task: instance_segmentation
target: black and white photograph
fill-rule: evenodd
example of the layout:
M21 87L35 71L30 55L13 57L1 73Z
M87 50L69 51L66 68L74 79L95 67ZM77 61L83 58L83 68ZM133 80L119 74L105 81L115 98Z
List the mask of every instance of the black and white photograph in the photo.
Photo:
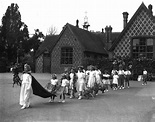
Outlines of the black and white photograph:
M0 0L0 122L155 122L155 0Z

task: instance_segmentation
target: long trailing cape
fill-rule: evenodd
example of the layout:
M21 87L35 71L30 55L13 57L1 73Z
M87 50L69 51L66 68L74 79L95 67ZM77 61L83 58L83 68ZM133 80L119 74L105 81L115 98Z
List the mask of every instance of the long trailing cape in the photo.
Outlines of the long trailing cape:
M43 98L48 98L49 97L56 96L56 95L49 92L43 87L41 85L34 77L35 76L30 75L32 76L32 82L31 87L32 85L33 94L39 96Z

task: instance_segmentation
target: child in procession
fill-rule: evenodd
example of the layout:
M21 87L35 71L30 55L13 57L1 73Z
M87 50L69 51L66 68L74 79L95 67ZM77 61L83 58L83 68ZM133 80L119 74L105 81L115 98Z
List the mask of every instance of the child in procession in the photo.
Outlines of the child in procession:
M113 86L113 90L117 90L118 86L118 81L119 77L117 72L114 72L113 75L113 81L112 82Z
M105 92L109 91L108 90L108 88L110 84L110 79L109 81L110 75L108 73L107 69L103 75L103 81L102 79L104 86L105 84Z
M125 88L129 88L130 86L129 82L131 73L129 69L126 69L125 73L124 71L125 79Z
M62 91L60 97L60 101L58 101L64 103L65 101L66 87L68 86L69 82L69 81L66 75L64 74L63 73L61 80L61 85ZM62 102L61 100L62 98Z
M70 91L70 98L74 98L75 97L76 87L76 83L77 77L75 72L73 68L72 67L70 74L69 73L70 79L70 85L69 83Z
M83 92L85 87L85 73L82 67L79 67L77 75L77 91L79 92L79 96L78 99L82 99Z
M51 93L57 92L56 91L58 83L57 75L56 74L52 74L52 77L50 81L50 86L48 87L50 87L48 91L50 90ZM52 96L50 100L48 101L50 102L54 102L55 96Z

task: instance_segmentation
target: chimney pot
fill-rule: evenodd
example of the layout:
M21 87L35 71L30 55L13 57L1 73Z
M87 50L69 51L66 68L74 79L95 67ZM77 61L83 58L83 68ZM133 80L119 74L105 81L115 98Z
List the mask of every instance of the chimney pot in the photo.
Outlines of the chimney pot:
M109 26L109 32L112 32L112 28L113 27Z
M104 33L104 29L102 27L102 33Z
M77 18L76 23L76 27L80 28L79 27L79 20Z
M124 21L123 19L124 29L126 27L128 20L128 14L129 16L128 12L123 12L122 15L123 13L123 17Z
M149 12L150 10L151 15L153 15L153 10L152 12L153 6L151 4L148 6Z

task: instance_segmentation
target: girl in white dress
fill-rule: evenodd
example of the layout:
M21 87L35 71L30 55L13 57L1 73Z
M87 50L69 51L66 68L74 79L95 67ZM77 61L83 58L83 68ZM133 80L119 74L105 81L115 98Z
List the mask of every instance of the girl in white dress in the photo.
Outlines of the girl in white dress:
M61 79L61 84L62 92L60 96L60 101L58 101L64 103L65 101L66 87L68 86L69 82L69 80L68 80L66 75L64 73ZM62 102L61 100L62 98Z
M96 79L95 90L95 95L98 95L99 87L99 85L100 87L102 83L101 80L101 72L96 66L95 73L96 77L95 75Z
M78 77L77 82L77 89L79 93L79 98L77 99L82 99L82 95L84 90L85 85L84 87L85 83L85 74L82 68L80 67L77 74L77 79Z
M77 78L74 70L75 69L71 69L71 71L69 75L70 77L70 85L69 83L70 91L70 98L74 98L75 96L76 87L75 86Z
M88 87L92 89L94 87L96 80L96 73L93 66L92 65L90 69L89 76L87 86Z
M109 81L110 75L109 76L108 71L104 71L106 72L103 74L103 80L102 80L105 87L105 92L109 91L108 90L108 88L110 84L110 79Z
M32 77L30 73L31 68L30 67L28 64L25 64L24 67L24 71L21 77L22 83L20 94L20 103L18 103L22 106L21 109L23 109L28 108L30 105L30 98L32 90L31 83L32 85Z
M113 86L113 90L117 90L118 85L118 81L119 77L117 72L114 72L113 77L113 83L112 81Z
M57 75L56 74L52 74L52 77L50 81L51 85L51 90L50 88L51 91L49 92L53 93L56 92L57 87L58 83ZM55 96L52 96L50 100L48 101L50 102L54 102Z

